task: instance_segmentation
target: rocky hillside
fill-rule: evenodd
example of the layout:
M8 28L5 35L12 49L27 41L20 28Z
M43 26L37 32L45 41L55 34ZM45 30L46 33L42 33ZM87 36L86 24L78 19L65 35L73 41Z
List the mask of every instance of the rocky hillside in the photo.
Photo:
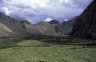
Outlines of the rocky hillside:
M32 25L34 27L32 28L38 31L39 31L40 34L43 35L55 36L59 35L55 30L55 25L53 25L49 23L42 21L36 24Z
M96 1L94 0L87 8L79 17L76 21L76 24L75 24L73 29L71 33L70 32L70 36L74 37L83 38L92 39L96 39Z
M49 23L45 22L40 22L36 24L32 24L27 21L23 20L22 21L20 20L16 20L10 17L5 15L2 13L0 13L0 36L4 37L7 36L7 37L10 36L8 37L13 36L11 37L22 36L20 37L24 36L28 36L39 35L45 35L54 36L58 35L55 30L55 26Z
M75 24L75 22L78 17L78 16L68 21L64 21L63 23L57 25L59 26L56 27L56 31L61 34L67 34L67 35L72 31L73 27Z
M21 36L28 35L28 31L26 31L25 24L31 25L30 24L30 23L26 21L19 21L11 18L11 17L4 15L6 14L0 13L0 36Z

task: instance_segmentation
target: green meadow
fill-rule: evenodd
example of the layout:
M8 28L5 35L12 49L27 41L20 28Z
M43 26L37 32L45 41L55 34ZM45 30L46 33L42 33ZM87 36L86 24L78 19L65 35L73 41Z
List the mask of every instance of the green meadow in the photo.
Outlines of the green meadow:
M59 38L49 38L45 37L47 38L31 38L33 39L29 38L30 39L26 38L27 39L19 38L0 38L0 62L96 62L96 45L91 43L91 41L87 40L89 41L85 40L87 41L83 40L84 41L79 40Z

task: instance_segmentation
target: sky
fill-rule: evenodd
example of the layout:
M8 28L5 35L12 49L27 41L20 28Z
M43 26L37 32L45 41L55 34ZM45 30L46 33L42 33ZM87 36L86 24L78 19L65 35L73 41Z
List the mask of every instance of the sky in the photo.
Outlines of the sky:
M34 23L32 24L36 23L40 21L43 21L47 19L47 21L53 19L57 20L61 22L65 20L69 20L72 19L72 18L77 16L81 14L84 10L92 1L93 0L0 0L0 11L6 14L7 15L17 19L23 19L27 20L32 23Z

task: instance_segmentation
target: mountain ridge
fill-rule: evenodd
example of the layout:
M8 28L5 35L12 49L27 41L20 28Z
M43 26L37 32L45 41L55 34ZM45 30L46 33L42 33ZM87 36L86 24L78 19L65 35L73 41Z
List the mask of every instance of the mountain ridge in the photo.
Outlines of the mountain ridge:
M1 36L5 35L3 36L10 36L8 37L12 36L10 37L18 36L22 36L20 37L24 36L28 36L41 35L54 36L60 35L55 31L55 26L49 23L45 22L40 22L36 24L32 24L29 22L25 20L16 20L10 17L5 15L6 14L0 13L0 32L2 35Z
M76 24L75 24L73 29L71 33L70 32L70 36L80 38L92 39L96 39L96 1L94 0L84 11L79 17L76 22Z

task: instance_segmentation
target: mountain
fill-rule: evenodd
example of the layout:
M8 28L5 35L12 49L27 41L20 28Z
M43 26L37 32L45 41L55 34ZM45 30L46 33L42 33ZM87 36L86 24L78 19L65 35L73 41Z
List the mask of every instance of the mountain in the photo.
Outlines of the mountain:
M47 23L54 24L59 24L60 22L56 20L52 20Z
M47 22L41 21L42 22L38 22L38 23L33 25L34 29L37 29L35 30L40 31L38 32L42 35L55 36L59 35L55 30L55 25L53 25Z
M71 37L86 38L89 39L96 39L96 1L94 0L87 8L86 10L85 8L85 10L79 17L76 21L76 23L73 28L72 32L70 34Z
M19 37L18 36L24 37L28 36L41 35L55 36L59 35L58 34L57 32L56 34L55 27L55 26L47 22L40 22L36 24L32 24L29 22L25 20L16 20L10 17L5 15L6 14L0 13L0 37L17 37L15 36Z
M6 14L0 13L0 36L5 36L3 37L8 36L13 36L11 37L16 36L26 36L30 34L34 34L35 33L30 32L32 33L29 33L28 29L27 31L26 29L26 25L30 25L32 24L26 21L22 21L16 20L10 17L5 15Z
M56 27L56 31L59 33L63 34L67 34L67 35L72 31L73 27L75 24L75 22L78 17L78 16L68 21L64 21L63 23L57 25L59 26Z

